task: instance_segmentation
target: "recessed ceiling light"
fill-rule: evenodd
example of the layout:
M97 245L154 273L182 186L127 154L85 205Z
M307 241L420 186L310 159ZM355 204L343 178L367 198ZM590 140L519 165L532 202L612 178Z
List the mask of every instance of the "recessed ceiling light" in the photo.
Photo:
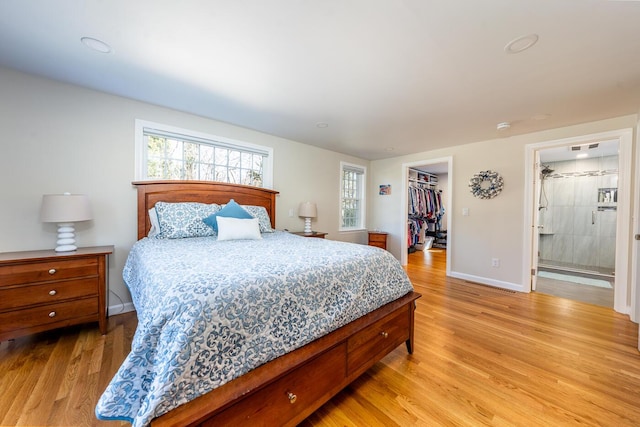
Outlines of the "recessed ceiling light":
M81 37L81 41L84 45L93 50L102 53L109 53L112 51L110 46L100 40L94 38L88 37Z
M316 125L317 128L326 128L330 125L328 123L324 122L318 122Z
M496 128L500 131L509 129L511 126L512 125L508 122L500 122L502 123L498 123Z
M590 155L587 153L581 153L576 155L576 158L579 159L587 158Z
M522 52L528 49L537 43L539 37L536 33L523 36L519 37L509 42L504 48L505 52L509 54L514 54Z

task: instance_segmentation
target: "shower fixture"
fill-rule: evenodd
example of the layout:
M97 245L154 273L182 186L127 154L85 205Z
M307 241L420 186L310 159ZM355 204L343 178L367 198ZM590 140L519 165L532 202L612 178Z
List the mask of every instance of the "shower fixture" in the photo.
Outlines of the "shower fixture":
M544 178L548 175L554 172L554 169L552 169L547 165L542 165L542 171L541 169L542 178Z

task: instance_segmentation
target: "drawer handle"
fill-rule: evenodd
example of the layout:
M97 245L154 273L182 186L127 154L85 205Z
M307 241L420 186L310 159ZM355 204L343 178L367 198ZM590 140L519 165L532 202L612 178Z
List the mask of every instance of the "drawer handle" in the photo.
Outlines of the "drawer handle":
M50 290L49 293L49 295L54 296L58 293L57 292L56 290Z
M295 403L297 399L297 395L291 392L287 392L287 396L289 400L290 403L293 404Z
M53 268L48 271L50 275L52 275L56 273L56 269Z
M383 338L387 338L388 337L388 333L384 331L383 330L380 334Z
M49 317L52 318L56 316L56 312L54 311L53 311L49 313Z

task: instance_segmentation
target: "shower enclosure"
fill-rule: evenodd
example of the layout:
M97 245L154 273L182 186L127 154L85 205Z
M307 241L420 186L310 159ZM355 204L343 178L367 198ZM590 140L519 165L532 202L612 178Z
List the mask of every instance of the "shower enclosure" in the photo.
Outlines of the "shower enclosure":
M566 272L603 278L613 278L615 270L618 164L618 155L579 159L545 162L541 154L542 161L539 209L539 270Z

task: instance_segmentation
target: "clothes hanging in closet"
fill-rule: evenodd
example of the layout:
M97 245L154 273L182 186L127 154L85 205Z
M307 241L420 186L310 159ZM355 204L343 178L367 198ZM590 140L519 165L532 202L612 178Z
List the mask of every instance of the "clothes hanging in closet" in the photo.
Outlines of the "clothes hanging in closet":
M409 216L413 216L431 219L437 219L437 217L442 215L443 207L441 197L441 191L429 188L425 188L418 186L409 186Z
M409 185L408 230L408 247L425 242L425 235L429 228L436 232L440 227L440 222L444 212L441 194L441 190L438 190L418 184Z

